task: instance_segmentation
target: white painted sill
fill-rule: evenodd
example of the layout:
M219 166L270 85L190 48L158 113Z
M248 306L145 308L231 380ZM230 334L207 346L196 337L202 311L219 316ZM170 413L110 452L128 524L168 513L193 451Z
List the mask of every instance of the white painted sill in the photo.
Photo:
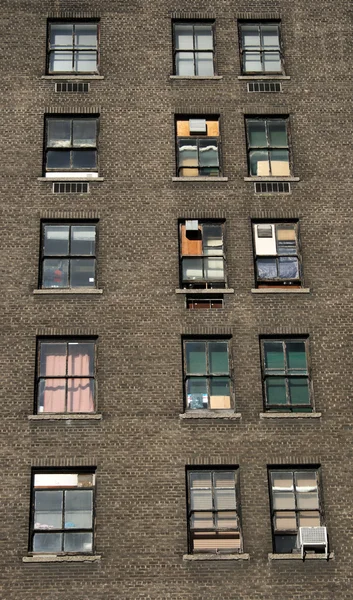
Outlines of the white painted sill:
M70 295L74 294L99 295L103 293L103 289L81 288L68 288L70 289L62 288L52 288L54 289L48 288L38 289L33 290L33 295L61 295L66 294Z
M189 182L193 183L202 182L226 182L228 181L228 177L213 177L201 176L198 176L194 177L172 177L172 181L175 182Z
M255 182L296 182L300 181L300 177L286 176L276 176L278 177L272 176L246 176L248 177L244 177L244 181Z
M59 183L64 182L73 182L92 183L105 181L103 177L91 177L93 178L86 177L37 177L37 181L54 183L53 182Z
M311 290L309 289L311 288L291 288L289 285L288 287L268 288L252 288L251 291L252 294L309 294Z
M275 74L273 75L263 75L259 74L259 75L254 74L252 75L244 75L238 76L239 81L240 80L289 80L292 78L289 76Z
M204 553L206 554L187 554L183 555L183 561L239 561L250 560L250 555L246 553L232 554L210 554Z
M184 294L211 295L218 294L216 295L229 294L234 294L234 289L230 288L225 288L215 289L217 288L207 289L203 288L199 289L194 288L192 289L176 289L175 292L177 294Z
M22 562L27 563L47 563L70 562L74 562L89 563L96 562L101 560L101 555L66 555L44 554L37 554L39 555L28 556L22 557Z
M89 81L90 80L103 80L105 76L91 74L93 75L87 75L67 73L67 74L64 73L60 75L43 75L42 74L41 79L48 80L63 80L73 82L77 82L81 80Z
M171 75L170 78L172 80L219 80L223 79L223 76L216 76L218 75L210 76L183 76Z
M300 553L296 554L291 553L289 554L279 554L269 553L268 558L269 562L276 560L299 560L303 562L303 560ZM306 553L304 557L304 561L309 560L325 560L325 561L334 559L334 553L330 552L327 559L324 554L312 554Z
M278 412L267 412L265 413L260 413L260 419L304 419L313 419L321 418L322 413L318 412L306 413L294 413L290 412L286 413Z
M44 413L46 414L28 415L28 421L37 421L60 420L64 421L75 420L80 421L84 420L88 420L95 421L102 420L102 414L98 413L92 414L81 413L69 414Z
M219 419L232 421L241 419L241 413L236 413L231 410L198 410L194 409L196 410L188 411L178 416L180 420Z

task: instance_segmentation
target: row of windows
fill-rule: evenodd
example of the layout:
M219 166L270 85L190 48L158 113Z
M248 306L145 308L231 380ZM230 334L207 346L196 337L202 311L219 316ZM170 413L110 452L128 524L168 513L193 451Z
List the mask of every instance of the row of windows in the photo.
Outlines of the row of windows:
M96 362L95 358L96 348L95 340L85 339L74 339L46 338L38 341L36 413L91 413L96 411ZM302 412L311 412L313 408L310 372L308 362L308 338L260 338L264 406L267 411ZM230 339L215 338L195 339L183 339L183 371L185 406L185 411L202 410L224 410L234 408L234 382L232 377Z
M29 551L36 553L93 553L95 548L94 541L95 502L96 477L95 469L72 471L33 471L32 480L31 521ZM222 553L233 554L243 552L244 546L241 520L239 474L239 467L215 468L208 467L187 469L187 497L188 553ZM319 468L284 467L268 469L273 545L274 553L299 553L298 531L300 527L319 527L325 525L321 498Z
M66 22L48 22L47 73L52 74L97 74L99 70L99 24L95 22ZM217 73L215 50L215 23L210 21L197 21L173 22L173 66L175 75L188 77L199 76L213 76ZM284 74L283 57L280 34L280 21L239 21L239 35L241 66L243 74Z

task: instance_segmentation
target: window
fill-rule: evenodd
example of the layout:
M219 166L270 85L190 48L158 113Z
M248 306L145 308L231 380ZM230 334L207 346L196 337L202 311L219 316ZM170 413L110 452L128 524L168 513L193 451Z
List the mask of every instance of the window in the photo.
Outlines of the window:
M242 549L242 541L240 528L239 507L238 474L236 469L218 469L216 470L191 470L187 472L188 490L188 518L189 540L189 553L239 553Z
M298 223L283 223L269 223L253 224L256 283L257 287L288 286L300 287L301 283L301 259L299 250L298 235Z
M271 513L274 548L275 553L290 553L299 549L298 538L298 527L317 527L323 525L323 514L320 499L319 472L315 469L298 468L292 469L270 469L269 474L269 480L271 500Z
M96 287L96 225L92 224L44 223L42 227L42 253L41 276L41 288L63 289L67 288Z
M45 165L46 176L49 177L98 177L97 154L97 131L98 119L89 117L76 118L62 117L47 117L46 122Z
M280 42L280 24L275 22L265 22L261 23L247 22L240 23L240 45L242 64L242 72L248 74L261 74L283 73L282 56Z
M307 351L308 339L289 339L285 340L273 339L262 339L262 358L263 380L265 403L265 408L270 411L312 412L310 384L307 355Z
M211 176L220 176L220 163L219 159L220 145L219 120L216 118L207 118L178 118L176 122L177 144L177 176L184 177Z
M80 553L92 553L94 546L94 506L95 472L86 470L62 472L46 471L34 472L33 477L30 547L30 551L38 553Z
M91 340L78 340L44 339L39 341L38 348L37 389L37 413L89 413L94 412L95 384L95 342Z
M186 308L191 310L210 309L216 309L224 307L224 301L223 296L218 295L210 297L206 297L195 295L197 296L186 296Z
M288 119L284 118L246 118L246 125L248 154L249 174L252 176L273 176L286 177L291 175L288 133Z
M174 23L173 29L174 31L174 70L176 75L181 76L214 76L214 44L213 23L186 23Z
M231 389L229 358L229 340L223 340L213 339L211 340L184 340L184 372L186 407L187 410L199 409L231 409Z
M93 22L79 22L75 23L61 22L50 22L48 28L48 73L64 73L77 74L98 73L98 24Z
M181 283L184 288L225 288L225 282L224 233L224 223L218 222L201 222L197 220L188 220L181 223L179 233L180 237Z

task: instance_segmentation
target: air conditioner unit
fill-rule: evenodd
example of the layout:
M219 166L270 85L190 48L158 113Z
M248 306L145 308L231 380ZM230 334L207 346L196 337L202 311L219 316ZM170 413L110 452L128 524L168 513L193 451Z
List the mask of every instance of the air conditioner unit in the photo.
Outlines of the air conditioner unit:
M301 556L304 561L305 549L306 547L315 548L324 548L325 554L325 558L328 559L328 547L327 528L323 526L317 527L299 527L299 544L301 551Z

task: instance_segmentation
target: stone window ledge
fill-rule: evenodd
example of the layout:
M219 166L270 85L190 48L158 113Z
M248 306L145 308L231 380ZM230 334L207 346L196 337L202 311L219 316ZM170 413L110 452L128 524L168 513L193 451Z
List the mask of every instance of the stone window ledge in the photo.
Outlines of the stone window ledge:
M241 420L241 413L236 413L231 410L193 410L179 415L179 419L183 420L208 419L236 420Z
M239 560L241 561L246 560L250 560L250 555L246 553L232 554L210 554L204 553L206 554L187 554L183 555L183 561L230 561L228 560L234 561Z
M80 563L88 562L90 563L100 561L101 559L101 555L69 555L41 554L29 556L22 557L22 562L27 563L49 563L56 562L54 563L63 562L82 562Z
M223 76L216 76L218 75L210 76L185 76L171 75L170 78L172 80L219 80L223 79Z
M234 294L234 289L230 288L222 288L218 289L214 288L210 289L203 289L205 288L197 289L193 288L191 289L176 289L175 292L177 294L184 294L211 295L218 294L216 295L229 294Z
M259 74L259 75L254 74L252 75L244 75L238 76L239 81L240 80L289 80L292 78L289 76L275 74L273 75L263 75Z
M103 289L81 288L72 288L68 289L62 288L63 289L53 288L37 289L33 290L33 295L47 295L78 294L82 294L99 295L103 293Z
M71 414L61 414L48 413L44 414L28 415L28 420L33 421L61 420L66 420L64 421L73 420L94 420L92 421L102 420L102 414L89 414L83 413L77 414L79 413Z
M284 176L277 176L279 177L271 176L246 176L248 177L244 177L244 181L255 182L296 182L300 181L300 177Z
M66 176L60 177L52 177L48 176L50 177L37 177L37 181L48 182L52 183L54 182L58 183L67 182L71 182L92 183L105 181L103 177L64 177Z
M296 294L309 294L311 290L309 289L311 288L292 288L289 286L287 287L275 288L252 288L251 291L252 294L291 294L289 293Z
M91 80L103 80L105 76L99 75L87 75L67 73L67 74L64 73L60 75L43 75L42 74L41 79L48 80L61 80L77 82L77 81L84 80L88 81Z
M228 177L213 177L201 176L198 176L194 177L172 177L172 181L175 182L189 182L193 183L202 182L226 182L228 181ZM286 180L288 179L287 177Z
M300 553L296 554L292 553L288 554L280 554L268 553L268 561L279 560L298 560L302 561L303 560ZM312 554L306 553L304 557L305 561L308 560L334 560L334 553L330 552L327 559L324 554Z
M303 418L306 419L321 418L322 414L322 413L318 412L306 413L294 413L290 412L286 413L282 412L267 412L265 413L260 413L260 419L272 418L273 419L289 418L290 419L299 419Z

